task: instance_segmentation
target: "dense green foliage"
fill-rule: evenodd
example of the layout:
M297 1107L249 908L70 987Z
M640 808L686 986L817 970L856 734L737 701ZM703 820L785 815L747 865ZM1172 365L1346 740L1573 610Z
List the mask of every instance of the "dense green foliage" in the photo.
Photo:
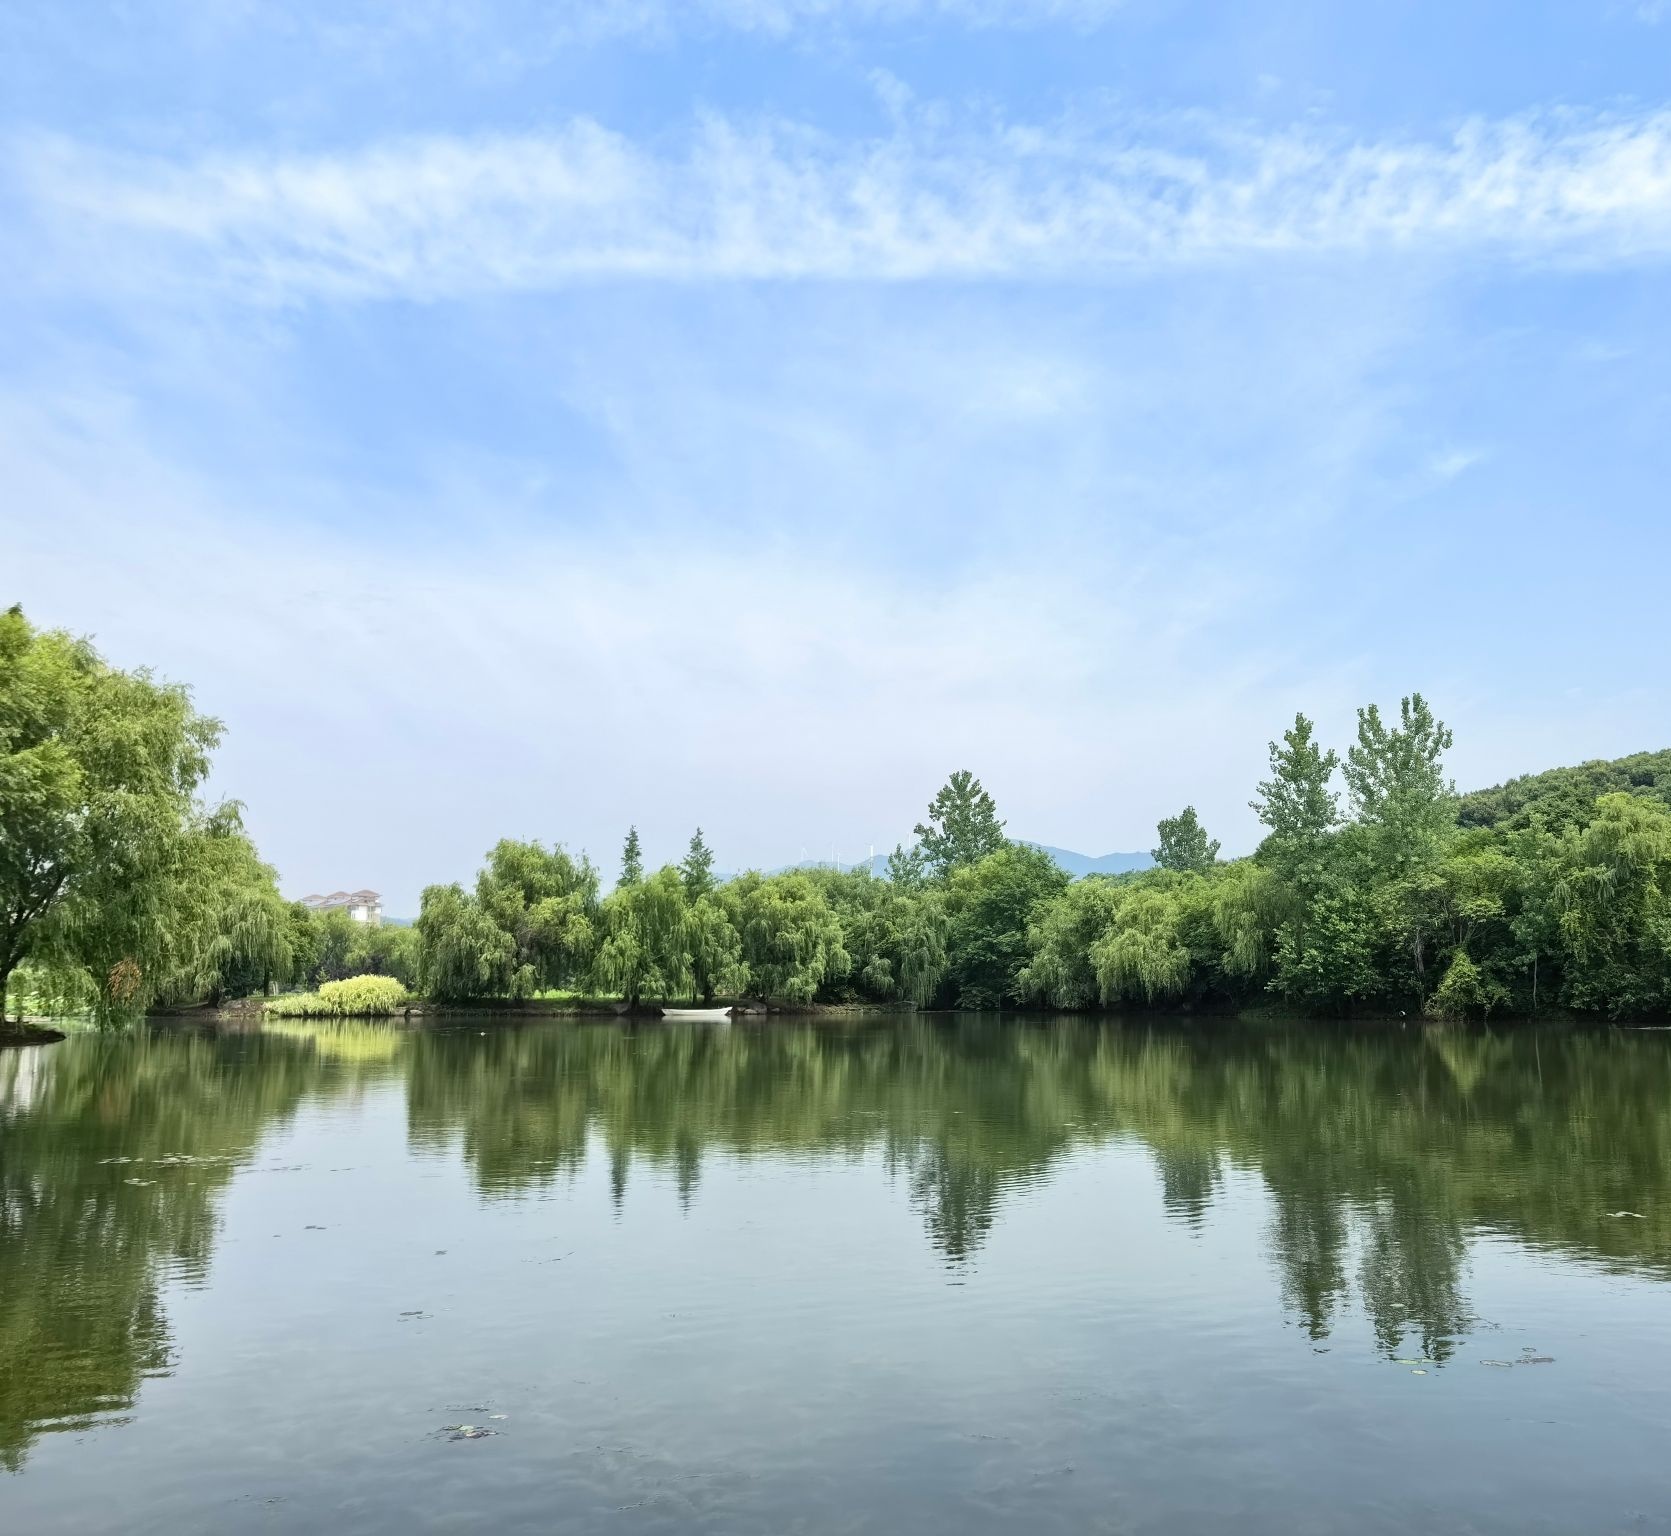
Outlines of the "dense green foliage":
M456 885L426 889L415 933L419 986L441 1001L462 1002L572 988L641 1003L750 997L791 1005L868 1002L992 1007L1021 1002L1029 917L1040 901L1061 891L1068 881L1044 853L1005 841L990 798L968 774L958 774L929 808L934 855L899 852L894 862L900 878L882 880L863 870L810 869L767 875L752 871L718 885L712 855L699 829L682 864L645 873L637 831L628 832L617 887L601 899L589 866L531 844L500 843L472 896ZM575 877L549 881L539 890L560 891L563 942L541 949L546 964L517 965L527 913L540 911L532 884L521 907L491 899L505 868L548 870L558 865Z
M1367 706L1344 756L1322 745L1303 714L1270 748L1270 771L1251 802L1268 834L1251 858L1224 861L1192 805L1159 823L1155 870L1073 883L1042 851L1007 840L993 799L969 771L952 773L883 877L823 869L715 880L713 852L698 828L682 863L647 872L636 827L624 839L618 884L605 895L589 860L537 842L500 841L473 883L426 888L416 926L372 925L282 902L232 803L208 807L197 797L220 726L194 712L184 689L109 667L85 641L34 630L15 607L0 620L0 1000L13 973L36 1006L90 1009L102 1018L178 1003L380 976L437 1001L528 1000L572 989L638 1004L751 996L783 1004L868 1002L985 1008L1016 1006L1234 1008L1270 1001L1315 1014L1366 1012L1457 1018L1562 1010L1619 1017L1671 1012L1671 751L1555 771L1458 798L1443 769L1452 734L1418 693L1402 700L1395 720Z
M1359 712L1358 736L1343 760L1321 747L1303 715L1271 750L1271 772L1253 803L1269 833L1253 857L1221 865L1174 859L1173 868L1081 885L1035 914L1024 985L1031 998L1059 1006L1151 1004L1230 1007L1270 999L1313 1014L1362 1012L1471 1018L1562 1009L1611 1017L1656 1017L1671 1012L1671 811L1660 797L1658 759L1643 757L1543 775L1458 801L1441 767L1452 734L1414 694L1390 725L1373 706ZM1331 782L1339 766L1351 798L1344 819ZM1606 791L1624 778L1633 789L1582 797L1589 787Z
M1460 796L1456 818L1463 827L1524 827L1535 817L1555 832L1590 819L1596 801L1604 794L1622 793L1656 802L1671 810L1671 748L1662 751L1638 753L1611 761L1594 760L1575 767L1558 768L1510 780L1504 784Z
M646 875L630 834L618 888L600 901L585 880L573 889L570 922L597 945L571 944L537 977L540 987L584 987L639 1002L753 995L783 1004L911 1002L920 1006L1229 1009L1274 1002L1308 1013L1478 1018L1558 1009L1612 1017L1661 1015L1671 1009L1671 810L1647 792L1604 794L1580 811L1567 775L1522 782L1493 825L1478 810L1503 790L1459 802L1442 768L1452 733L1415 694L1388 721L1374 705L1359 712L1357 737L1343 756L1323 746L1304 715L1270 748L1270 771L1252 802L1269 833L1253 857L1224 862L1192 806L1159 824L1156 870L1073 882L1040 850L1005 840L992 800L972 776L957 773L933 800L918 847L895 850L887 877L830 869L744 875L716 887L700 832L683 864ZM474 900L453 887L428 891L418 933L424 985L453 999L533 995L514 984L515 925L489 911L481 885ZM1641 792L1656 772L1639 758L1628 771ZM505 865L515 845L501 845L492 858ZM1338 772L1349 797L1344 811L1334 783ZM1586 778L1612 782L1593 764Z
M27 990L38 999L110 1018L186 997L221 995L287 977L291 964L289 924L270 869L261 863L243 830L237 805L206 806L197 797L221 726L193 709L186 689L109 666L86 640L35 630L16 606L0 616L0 1008L14 973L27 965Z
M417 985L417 934L413 928L390 923L372 924L356 921L342 909L315 911L298 902L289 905L291 962L290 983L309 990L330 981L368 974L394 977L411 989Z

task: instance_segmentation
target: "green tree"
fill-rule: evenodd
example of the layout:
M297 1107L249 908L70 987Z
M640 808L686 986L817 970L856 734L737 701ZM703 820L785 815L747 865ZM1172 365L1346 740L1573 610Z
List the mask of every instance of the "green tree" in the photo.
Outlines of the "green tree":
M1187 806L1178 816L1162 819L1157 826L1159 846L1152 850L1152 856L1157 866L1167 870L1205 872L1216 863L1220 847L1218 840L1210 840L1193 806Z
M1021 976L1028 962L1028 929L1038 912L1067 888L1070 877L1043 851L1021 844L1008 844L977 862L955 868L948 885L948 986L959 1007L994 1008L1017 1003L1026 996Z
M1572 1006L1617 1017L1663 1013L1671 1004L1671 813L1656 803L1621 792L1598 799L1594 818L1583 830L1569 829L1563 843L1555 895L1564 950L1565 998Z
M496 926L511 938L513 955L508 985L511 997L526 998L537 992L570 984L588 965L595 942L594 923L598 907L598 875L587 858L573 859L560 845L548 850L540 843L502 840L489 852L487 864L477 876L476 901Z
M1486 977L1464 949L1458 949L1452 957L1443 979L1426 1003L1424 1011L1435 1018L1459 1020L1471 1017L1487 1018L1492 1009L1505 999L1506 993L1502 986Z
M1177 1000L1188 991L1192 977L1191 954L1183 933L1184 905L1176 888L1147 884L1124 891L1110 927L1091 947L1090 954L1103 1002L1122 1000L1152 1004Z
M418 937L418 975L423 992L441 1001L457 1002L505 995L513 969L516 948L512 936L499 927L476 899L456 883L426 887L420 897L420 912L416 925Z
M1258 784L1258 797L1250 804L1270 832L1256 855L1283 883L1280 899L1265 902L1266 911L1281 914L1281 928L1271 936L1275 973L1271 985L1282 995L1296 1002L1297 976L1306 969L1308 935L1313 910L1324 888L1337 880L1336 860L1331 857L1330 834L1339 822L1338 802L1330 783L1339 761L1335 752L1321 750L1315 739L1313 722L1301 713L1280 741L1269 743L1270 778Z
M1376 853L1384 869L1403 874L1429 860L1454 826L1454 786L1443 777L1442 758L1453 742L1452 731L1435 717L1420 692L1401 700L1399 725L1388 727L1375 704L1358 710L1358 740L1348 751L1343 770L1355 815L1374 831Z
M940 984L946 969L946 919L942 893L936 888L900 884L871 875L866 866L850 870L817 869L806 872L836 917L850 962L845 972L827 978L818 994L822 1000L926 1003Z
M721 898L740 938L742 959L748 968L750 989L767 999L801 1003L811 1002L825 983L847 975L851 962L840 923L815 881L803 872L766 877L750 871L721 890Z
M1086 1008L1102 999L1096 966L1091 958L1091 950L1111 927L1120 904L1120 887L1113 881L1093 876L1070 884L1058 898L1042 905L1033 917L1028 934L1030 958L1018 977L1023 996L1059 1008Z
M920 846L914 845L908 850L901 844L897 844L888 858L886 867L887 879L898 889L914 889L924 884L928 874L926 858Z
M924 860L935 875L944 879L952 870L968 866L1005 846L1004 823L998 819L992 798L968 770L955 771L930 804L927 821L916 825L914 831Z
M1297 714L1293 726L1284 733L1282 742L1269 744L1271 778L1258 784L1258 797L1249 804L1280 845L1300 849L1313 846L1335 826L1339 818L1338 803L1329 783L1339 762L1336 752L1320 750L1314 738L1314 723L1302 714Z
M220 735L219 723L194 711L186 688L157 682L147 670L127 672L109 666L87 641L34 629L16 605L0 616L0 1009L12 974L25 960L82 978L104 1014L145 1002L170 974L183 969L167 904L180 890L169 879L192 855L185 846L200 825L194 799Z
M349 976L376 976L393 978L409 990L416 989L419 979L417 931L412 927L385 922L379 923L354 923L355 931L346 956L347 971Z
M717 994L740 996L748 987L749 973L741 954L741 939L721 903L711 894L704 894L688 905L686 913L685 932L693 999L699 997L704 1003L712 1004Z
M630 827L623 845L621 868L618 885L627 886L638 883L643 877L643 864L640 838L635 825Z
M713 891L716 882L713 874L714 856L704 839L700 825L692 835L686 857L679 866L686 896L693 903Z
M338 908L315 913L319 938L318 953L318 971L314 984L344 979L354 973L352 954L359 935L360 926L345 910Z
M274 870L262 862L242 826L241 807L231 802L190 818L161 906L168 916L162 933L153 947L151 998L173 1002L207 1001L216 1007L225 999L265 991L288 978L293 966L290 913L278 890Z
M645 1000L689 996L692 986L691 960L687 942L687 909L679 870L667 865L651 876L623 883L603 901L600 915L603 936L595 961L595 974L603 989L618 992L632 1009Z
M919 1006L926 1006L939 988L949 968L949 926L943 899L937 890L896 895L891 905L893 958L898 996Z
M291 966L287 981L306 988L316 985L316 968L319 962L321 946L316 914L301 901L287 903L287 921Z

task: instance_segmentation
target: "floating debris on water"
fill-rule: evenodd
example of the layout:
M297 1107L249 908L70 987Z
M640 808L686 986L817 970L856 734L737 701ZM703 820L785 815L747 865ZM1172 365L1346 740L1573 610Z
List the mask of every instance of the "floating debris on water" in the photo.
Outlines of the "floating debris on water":
M147 1159L136 1156L115 1156L99 1159L100 1165L111 1165L149 1162L157 1166L177 1166L222 1164L237 1161L232 1154L170 1154Z
M472 1440L494 1436L500 1432L478 1425L462 1423L457 1425L443 1426L440 1432L447 1435L452 1441Z

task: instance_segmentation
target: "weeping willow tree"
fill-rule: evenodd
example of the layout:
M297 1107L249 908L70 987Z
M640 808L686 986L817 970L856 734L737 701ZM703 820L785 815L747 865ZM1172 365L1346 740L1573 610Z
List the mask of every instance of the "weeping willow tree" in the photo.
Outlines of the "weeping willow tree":
M844 943L843 926L816 882L805 874L796 873L767 877L750 872L729 883L720 892L725 908L740 937L742 958L749 968L749 985L763 997L803 1003L816 999L821 985L848 975L853 961Z
M1597 800L1595 819L1582 829L1568 829L1561 849L1555 898L1566 952L1567 994L1580 1006L1613 1013L1660 1011L1671 1006L1671 813L1649 800L1615 792Z
M848 965L827 970L815 996L823 1002L908 1002L922 1007L936 994L946 974L948 924L943 891L920 881L901 882L874 876L866 866L850 870L819 868L801 872L821 896L838 923ZM798 913L794 903L764 904L764 917L793 919Z
M1190 981L1191 955L1181 936L1182 903L1173 893L1143 889L1122 905L1113 926L1093 945L1090 954L1104 1001L1140 1000L1146 1003L1175 1000L1182 996Z
M1074 886L1035 915L1028 934L1032 956L1021 977L1024 995L1056 1006L1080 1008L1100 1003L1153 1005L1221 1001L1233 998L1258 960L1251 950L1239 956L1235 932L1227 937L1219 915L1228 895L1242 896L1247 877L1231 865L1207 873L1159 871L1134 879L1091 879Z
M184 1002L201 998L218 1005L226 996L262 992L289 978L292 965L290 912L277 888L275 872L262 862L242 826L241 807L230 802L196 818L170 881L163 949L155 968L157 998Z
M515 939L500 928L477 900L455 884L427 886L422 893L417 923L419 983L426 994L442 1001L455 1002L505 994L514 969Z
M651 876L620 885L602 904L601 917L604 937L597 953L596 976L603 989L619 992L630 1006L636 1007L643 999L685 997L692 993L693 975L687 936L688 917L683 884L678 869L668 865Z
M685 918L685 935L692 997L711 1004L717 995L740 995L748 986L748 967L742 958L740 937L723 908L711 894L701 894L687 906ZM687 895L692 888L687 869L681 869Z
M59 632L38 632L15 606L0 617L0 1001L17 967L28 963L36 990L113 1019L162 998L217 993L241 973L275 978L288 973L287 919L272 878L243 833L236 805L207 810L195 798L221 734L220 723L195 711L185 687L158 682L148 670L123 671L108 664L87 641Z
M571 984L588 963L596 941L595 929L598 901L598 874L584 854L576 861L560 845L548 851L541 843L503 840L494 847L477 879L476 900L498 929L511 936L514 947L509 995L525 999L540 990Z
M919 1006L926 1006L941 986L949 968L948 941L948 919L938 891L897 894L890 903L896 959L899 996Z
M1110 929L1122 902L1121 888L1113 881L1094 878L1078 882L1035 913L1029 928L1030 960L1019 976L1024 997L1062 1008L1084 1008L1102 1000L1101 983L1090 952Z

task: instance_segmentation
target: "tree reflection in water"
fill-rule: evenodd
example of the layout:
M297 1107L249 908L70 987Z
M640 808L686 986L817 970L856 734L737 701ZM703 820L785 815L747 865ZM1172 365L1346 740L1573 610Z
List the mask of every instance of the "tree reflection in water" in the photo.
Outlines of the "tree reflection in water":
M146 1375L169 1369L171 1342L160 1297L164 1280L201 1281L211 1256L219 1192L310 1095L345 1100L379 1082L404 1087L411 1148L460 1156L485 1200L523 1194L575 1176L591 1158L606 1158L614 1200L630 1201L635 1167L669 1177L686 1205L699 1201L705 1159L873 1157L889 1178L903 1179L944 1262L970 1265L1012 1199L1070 1159L1117 1140L1147 1148L1168 1218L1199 1233L1237 1178L1256 1178L1269 1194L1266 1246L1279 1275L1282 1304L1312 1339L1323 1340L1352 1306L1363 1308L1383 1352L1447 1360L1471 1324L1463 1274L1470 1238L1487 1231L1576 1260L1664 1279L1671 1268L1671 1041L1661 1034L1151 1027L1078 1019L930 1019L909 1016L844 1024L784 1022L742 1027L540 1024L412 1030L368 1024L220 1035L174 1031L74 1038L59 1047L0 1056L0 1463L15 1471L35 1434L125 1413Z

